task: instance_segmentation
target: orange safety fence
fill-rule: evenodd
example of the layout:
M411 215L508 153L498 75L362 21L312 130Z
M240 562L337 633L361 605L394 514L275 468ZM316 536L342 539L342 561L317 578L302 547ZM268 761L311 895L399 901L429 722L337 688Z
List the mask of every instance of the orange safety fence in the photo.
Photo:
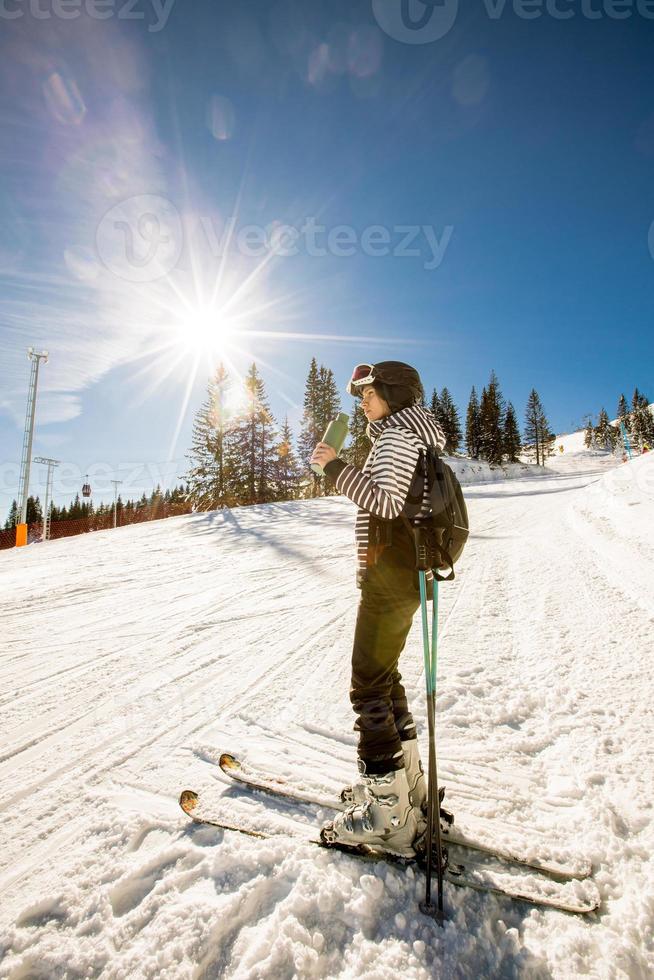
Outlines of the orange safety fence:
M50 540L101 530L113 529L114 525L113 511L101 514L92 514L82 518L52 522L50 526ZM168 504L160 503L153 508L148 506L131 511L124 510L118 516L118 527L192 513L191 504L180 503ZM0 550L16 547L16 531L15 527L8 530L0 530ZM42 540L42 523L33 523L28 525L28 545Z

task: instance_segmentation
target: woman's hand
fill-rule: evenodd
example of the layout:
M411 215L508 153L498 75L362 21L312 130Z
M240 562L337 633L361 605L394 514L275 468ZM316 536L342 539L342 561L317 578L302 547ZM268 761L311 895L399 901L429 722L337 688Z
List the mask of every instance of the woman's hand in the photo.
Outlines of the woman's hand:
M313 452L310 462L312 464L317 464L323 469L329 462L337 458L337 454L333 447L323 442L319 442Z

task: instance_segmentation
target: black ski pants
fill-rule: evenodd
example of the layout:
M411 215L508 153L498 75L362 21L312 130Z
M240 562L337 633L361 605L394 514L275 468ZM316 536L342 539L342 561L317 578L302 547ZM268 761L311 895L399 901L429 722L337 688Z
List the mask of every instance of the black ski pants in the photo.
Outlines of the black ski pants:
M415 613L420 605L419 585L412 549L388 547L375 565L368 569L366 580L362 584L352 654L352 675L350 697L356 716L354 730L359 733L358 755L367 773L380 773L403 768L402 741L416 737L415 723L409 709L398 665Z

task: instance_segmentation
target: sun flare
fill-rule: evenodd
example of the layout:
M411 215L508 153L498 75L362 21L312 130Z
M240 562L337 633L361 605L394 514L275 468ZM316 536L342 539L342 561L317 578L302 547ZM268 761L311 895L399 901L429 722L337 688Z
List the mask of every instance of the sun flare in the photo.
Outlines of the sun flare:
M224 353L227 340L233 332L226 318L217 310L205 309L200 309L191 313L180 322L178 328L178 340L185 349L193 353L218 355Z

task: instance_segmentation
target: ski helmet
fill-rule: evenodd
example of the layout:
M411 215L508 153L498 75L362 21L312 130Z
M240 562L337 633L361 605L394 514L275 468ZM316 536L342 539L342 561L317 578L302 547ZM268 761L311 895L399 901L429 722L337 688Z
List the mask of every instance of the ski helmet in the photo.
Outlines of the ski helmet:
M388 404L392 413L420 402L424 396L424 392L418 371L406 363L394 361L387 361L374 364L361 364L356 366L347 387L348 394L360 398L364 387L371 385Z

